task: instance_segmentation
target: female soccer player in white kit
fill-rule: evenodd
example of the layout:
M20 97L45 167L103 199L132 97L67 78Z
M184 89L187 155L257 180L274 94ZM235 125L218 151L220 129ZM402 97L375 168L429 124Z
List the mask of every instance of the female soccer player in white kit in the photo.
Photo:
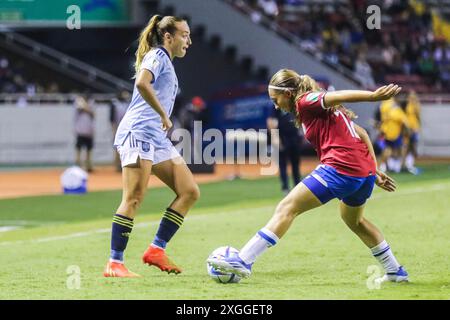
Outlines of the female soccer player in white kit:
M172 262L165 254L166 245L180 227L186 214L199 197L199 188L186 164L167 136L167 131L173 126L170 118L178 89L178 81L172 61L175 57L182 58L191 44L189 25L185 20L172 16L164 16L154 15L141 33L136 53L135 74L136 79L132 99L125 115L119 125L115 138L114 144L120 155L122 168L123 190L122 201L113 218L111 242L111 255L104 271L104 277L139 277L124 266L124 254L137 210L144 197L151 171L176 193L176 198L165 211L154 239L142 257L144 263L155 266L169 273L180 273L182 270Z

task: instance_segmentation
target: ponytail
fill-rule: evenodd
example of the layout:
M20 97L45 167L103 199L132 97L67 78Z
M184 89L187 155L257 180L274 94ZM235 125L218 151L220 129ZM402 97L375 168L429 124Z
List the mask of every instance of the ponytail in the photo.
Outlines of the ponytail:
M139 44L135 54L136 58L135 67L135 78L139 70L144 57L151 49L164 44L164 36L166 32L171 33L169 34L174 35L177 29L175 23L185 21L184 19L172 16L167 16L163 17L159 15L154 15L149 21L146 27L142 31L139 38Z
M162 20L162 16L158 15L154 15L149 21L146 27L142 31L140 35L139 40L138 48L135 54L136 58L135 67L135 78L139 70L142 62L144 57L151 49L159 44L158 38L159 36L157 31L157 27L158 23Z
M297 101L301 99L306 93L313 91L313 92L322 90L314 79L307 75L301 75L300 77L299 75L299 80L297 86L297 95L295 96L295 100Z

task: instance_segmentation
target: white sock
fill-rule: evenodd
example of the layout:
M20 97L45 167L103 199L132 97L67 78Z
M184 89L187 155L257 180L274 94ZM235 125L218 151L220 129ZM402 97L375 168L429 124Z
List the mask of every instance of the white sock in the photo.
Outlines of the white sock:
M109 261L110 262L118 263L123 264L124 264L124 261L120 260L118 260L110 258Z
M240 251L239 256L246 264L251 264L255 262L258 256L265 252L269 247L273 246L277 243L279 239L274 233L267 229L263 228L251 239L247 243Z
M391 171L395 171L395 159L391 157L390 156L387 160L387 169Z
M385 269L386 273L393 273L397 272L400 266L394 255L391 250L389 245L388 244L384 239L381 243L371 249L373 255L383 267Z
M410 169L413 168L414 168L414 157L410 152L406 157L405 162L405 166Z
M399 173L401 172L401 160L399 159L395 159L394 164L394 172Z

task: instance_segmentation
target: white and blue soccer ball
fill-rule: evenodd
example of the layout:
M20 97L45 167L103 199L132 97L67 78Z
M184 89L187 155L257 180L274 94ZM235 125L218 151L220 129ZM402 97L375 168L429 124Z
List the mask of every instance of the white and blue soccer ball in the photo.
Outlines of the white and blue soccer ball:
M225 273L220 271L216 269L212 266L207 263L207 271L210 277L215 281L219 283L238 283L242 278L233 273ZM229 256L240 253L237 249L229 246L224 246L216 249L210 254L209 258L223 259Z

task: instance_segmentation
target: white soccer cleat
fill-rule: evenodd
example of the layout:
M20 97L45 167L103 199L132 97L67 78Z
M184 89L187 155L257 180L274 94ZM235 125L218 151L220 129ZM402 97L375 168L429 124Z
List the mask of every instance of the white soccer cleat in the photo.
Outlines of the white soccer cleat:
M400 266L397 272L393 273L387 273L382 277L375 279L375 283L381 284L381 283L389 281L392 282L409 282L408 275L407 271L402 267L404 266Z
M248 278L251 274L251 270L252 264L246 264L237 254L221 258L215 257L211 257L207 259L207 263L212 266L216 269L226 273L232 273L237 275L243 278Z

